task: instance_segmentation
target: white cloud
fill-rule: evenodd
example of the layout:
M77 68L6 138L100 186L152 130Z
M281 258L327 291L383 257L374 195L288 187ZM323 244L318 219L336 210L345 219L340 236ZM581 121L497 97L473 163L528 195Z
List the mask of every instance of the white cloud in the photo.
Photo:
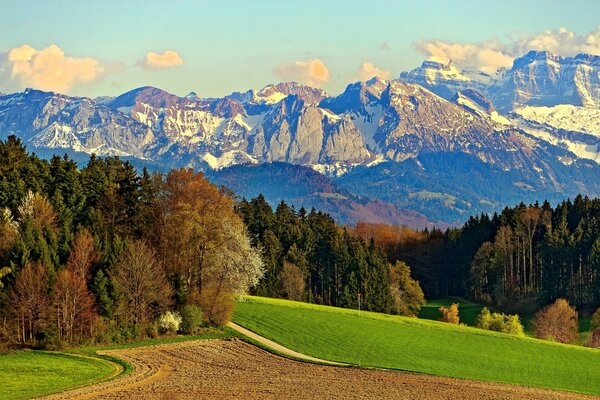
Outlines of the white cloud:
M138 65L146 69L162 69L182 65L183 61L182 57L175 51L171 50L166 50L161 54L153 52L147 53L143 60L139 61L137 65Z
M66 56L61 48L53 44L43 49L39 50L25 44L17 48L10 49L2 58L0 68L0 78L5 88L18 90L28 87L49 91L67 92L77 85L93 82L104 74L105 68L98 60L91 58L79 58Z
M312 59L311 60L299 61L294 62L294 63L281 65L275 68L274 73L282 79L288 81L295 81L317 87L319 87L329 81L330 77L330 72L321 59Z
M428 56L436 56L449 58L461 65L466 66L475 67L486 73L494 73L498 68L511 66L514 56L510 55L496 42L489 42L474 44L465 44L451 43L439 40L420 40L413 44L420 51Z
M546 30L536 35L522 36L506 43L495 40L476 43L454 43L441 40L419 40L412 45L426 56L440 56L447 57L464 66L475 67L484 72L491 73L502 67L510 67L513 60L531 50L546 50L554 54L565 56L573 56L580 53L587 53L600 55L600 28L585 35L579 35L563 27L553 30Z
M377 68L373 63L368 62L364 62L359 68L357 75L358 79L362 81L366 81L374 77L377 77L383 79L388 79L392 73L388 70Z

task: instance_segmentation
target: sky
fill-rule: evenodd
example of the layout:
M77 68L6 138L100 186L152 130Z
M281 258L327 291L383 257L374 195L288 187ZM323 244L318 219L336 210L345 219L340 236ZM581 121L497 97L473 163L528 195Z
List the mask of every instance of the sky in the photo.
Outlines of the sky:
M119 94L137 87L151 85L181 96L193 91L202 97L215 97L283 81L293 80L323 88L331 94L341 93L348 83L376 76L393 79L402 72L419 66L425 58L432 55L452 58L460 65L490 73L502 67L510 67L514 58L529 50L548 50L566 57L585 52L600 55L600 2L591 0L542 0L513 1L421 0L417 1L265 0L230 1L50 0L25 1L2 0L0 16L0 92L14 92L29 87L91 97Z

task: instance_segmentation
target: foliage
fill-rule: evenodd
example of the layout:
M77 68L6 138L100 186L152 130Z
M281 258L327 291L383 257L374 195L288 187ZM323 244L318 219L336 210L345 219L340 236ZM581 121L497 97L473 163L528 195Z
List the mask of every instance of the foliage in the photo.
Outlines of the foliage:
M244 327L298 352L326 359L370 367L387 368L461 378L538 386L600 395L600 381L596 379L600 354L597 350L570 346L524 337L501 334L460 325L446 324L434 321L367 312L361 312L360 316L353 310L275 299L248 297L242 302L237 302L233 320Z
M460 324L459 309L459 303L454 303L449 306L450 307L442 306L439 309L441 316L438 321L440 321L452 324Z
M180 313L182 321L180 327L181 332L185 334L194 334L198 331L203 321L202 309L196 305L192 304L188 304L182 308Z
M600 308L598 308L594 313L592 316L590 323L590 330L592 330L592 331L598 328L600 328Z
M168 311L160 315L158 319L158 325L160 333L174 333L179 332L182 321L182 317L177 313L172 312Z
M588 346L594 348L600 348L600 328L595 328L597 329L593 330L589 338L588 342Z
M130 163L116 158L98 158L93 155L82 169L67 157L53 157L49 162L27 153L21 141L11 136L4 142L0 141L0 315L3 319L2 340L18 341L26 345L43 346L80 343L91 340L121 341L155 334L153 322L163 312L181 309L193 297L211 307L205 315L212 322L225 323L231 307L233 296L244 293L258 282L262 274L262 261L257 249L253 247L229 192L211 184L200 174L185 169L163 174L136 171ZM225 301L228 305L221 307L218 301Z
M320 304L357 308L360 296L362 309L386 312L414 312L415 308L403 308L409 297L418 296L417 284L409 283L411 291L400 294L399 275L404 276L388 263L382 250L376 246L374 241L361 239L350 230L339 226L330 216L314 210L295 209L282 202L273 210L263 195L250 200L242 200L236 207L248 229L252 243L261 253L264 266L264 274L253 293L273 297L284 297L302 299Z
M524 336L524 330L518 315L508 315L501 313L491 313L485 306L476 320L476 325L478 328L511 334L519 336Z
M538 312L535 317L534 325L536 337L548 340L554 340L563 343L573 343L577 340L579 328L578 321L578 315L574 307L570 306L567 300L563 299L558 299L553 303L548 305Z
M392 309L393 313L408 316L414 316L418 315L420 308L425 302L424 294L418 282L412 278L410 268L404 262L398 261L393 265L390 265L389 269L390 281L390 291L393 303Z

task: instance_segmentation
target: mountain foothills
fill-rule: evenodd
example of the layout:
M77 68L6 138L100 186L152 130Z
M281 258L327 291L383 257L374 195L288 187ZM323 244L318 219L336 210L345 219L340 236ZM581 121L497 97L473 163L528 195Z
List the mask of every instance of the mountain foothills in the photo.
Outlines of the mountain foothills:
M76 156L93 153L102 156L119 156L158 169L186 166L209 171L212 180L229 185L241 194L268 192L272 205L281 198L299 207L318 207L329 211L340 209L336 216L341 222L392 222L418 227L458 224L472 214L497 211L509 203L547 199L554 202L579 194L600 195L599 132L595 122L600 114L600 57L583 54L565 58L534 50L515 60L513 66L491 75L459 67L450 60L433 56L417 68L390 82L376 78L351 84L335 98L318 89L292 82L232 94L221 98L199 98L194 92L182 98L156 88L142 87L116 97L82 98L32 90L0 96L0 139L14 134L39 154L60 151ZM304 193L273 189L272 184L276 176L279 182L303 179ZM324 175L310 174L304 166ZM253 164L267 164L264 169Z

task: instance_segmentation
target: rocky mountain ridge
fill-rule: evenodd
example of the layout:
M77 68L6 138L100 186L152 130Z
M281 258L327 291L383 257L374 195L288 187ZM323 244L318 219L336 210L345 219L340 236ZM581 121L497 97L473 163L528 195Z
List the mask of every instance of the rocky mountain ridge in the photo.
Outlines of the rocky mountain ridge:
M0 96L0 140L13 133L37 149L130 157L167 168L184 166L207 170L241 164L286 163L307 166L339 180L341 185L354 186L350 179L362 182L369 198L384 198L399 206L411 208L441 221L453 221L465 213L495 210L507 200L500 187L497 195L490 191L477 205L473 196L461 199L461 192L431 194L418 177L424 174L433 182L443 164L422 162L431 158L466 163L474 168L484 168L490 176L483 177L477 185L485 185L484 179L502 179L526 194L569 196L571 192L596 193L596 178L587 172L599 170L598 161L598 135L594 127L596 105L600 104L599 57L585 56L562 58L543 52L531 52L515 60L513 67L492 76L470 70L462 70L450 60L430 59L418 68L390 81L375 79L350 84L342 94L331 97L322 90L292 82L268 85L261 89L235 93L221 98L199 98L196 94L180 97L152 87L142 87L115 97L91 99L32 90ZM397 195L407 196L412 202L395 202L377 191L370 191L376 180L404 187ZM416 174L410 182L375 178L369 184L369 172L380 174L398 170L392 163L408 163L409 169L400 173ZM429 207L448 196L458 199L439 203L448 212L426 214ZM552 112L542 112L542 104L557 108ZM468 186L467 174L456 179ZM588 116L587 123L579 124L579 115ZM451 177L444 176L444 184L451 185Z

